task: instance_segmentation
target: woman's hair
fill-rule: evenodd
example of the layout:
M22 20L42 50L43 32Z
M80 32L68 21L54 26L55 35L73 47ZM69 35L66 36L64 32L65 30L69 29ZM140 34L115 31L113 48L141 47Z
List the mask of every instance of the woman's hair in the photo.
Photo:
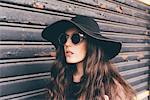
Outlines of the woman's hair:
M112 66L112 64L105 58L107 58L105 54L104 56L103 45L104 45L103 42L100 44L99 45L96 39L89 38L91 37L86 36L87 48L87 53L85 58L83 62L84 72L84 74L81 79L81 87L77 94L80 96L78 97L84 100L94 100L98 98L100 100L104 100L104 95L108 95L109 99L112 100L116 100L116 96L117 97L121 99L122 98L120 94L120 89L122 89L123 93L126 97L127 99L125 100L133 100L133 97L135 97L135 94L131 87L130 87L120 75L116 68ZM50 91L51 96L54 99L59 100L63 100L67 98L66 96L69 94L69 89L71 82L72 80L73 82L73 75L76 71L76 65L74 64L70 64L66 63L65 58L63 46L59 46L57 49L56 61L52 69L52 77L54 77L54 79L52 82L51 93Z

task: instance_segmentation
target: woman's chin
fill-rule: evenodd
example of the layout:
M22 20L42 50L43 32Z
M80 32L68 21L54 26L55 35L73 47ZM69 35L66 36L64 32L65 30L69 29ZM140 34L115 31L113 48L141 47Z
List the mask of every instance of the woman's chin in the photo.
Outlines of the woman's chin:
M76 63L78 62L70 61L66 61L67 63L72 64Z
M78 61L71 59L66 59L66 62L71 64L78 63Z

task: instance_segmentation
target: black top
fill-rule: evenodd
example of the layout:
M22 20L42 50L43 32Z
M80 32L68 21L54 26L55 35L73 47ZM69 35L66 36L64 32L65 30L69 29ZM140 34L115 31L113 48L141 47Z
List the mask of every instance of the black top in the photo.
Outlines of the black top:
M72 82L69 89L68 93L67 100L77 100L77 98L78 98L80 94L81 82L76 83L78 82Z

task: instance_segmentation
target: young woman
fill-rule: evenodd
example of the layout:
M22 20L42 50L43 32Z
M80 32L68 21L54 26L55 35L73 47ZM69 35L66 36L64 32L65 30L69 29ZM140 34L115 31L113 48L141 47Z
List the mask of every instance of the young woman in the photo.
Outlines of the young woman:
M50 91L51 99L58 100L114 100L134 100L135 94L131 87L125 81L120 75L116 69L116 68L111 65L110 60L116 56L120 51L121 47L121 43L117 41L104 37L100 34L100 30L98 25L92 17L78 15L70 20L61 20L54 23L45 28L42 33L42 37L51 42L56 46L57 53L56 54L56 61L52 69L52 77L54 78L52 82Z

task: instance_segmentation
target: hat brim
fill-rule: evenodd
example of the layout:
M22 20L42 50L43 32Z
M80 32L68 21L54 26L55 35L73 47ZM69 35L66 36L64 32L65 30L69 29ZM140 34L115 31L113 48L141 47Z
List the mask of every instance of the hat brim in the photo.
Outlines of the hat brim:
M98 33L93 34L91 31L85 28L79 24L70 20L62 20L58 21L46 27L42 32L42 37L48 41L52 42L52 45L53 43L56 47L56 49L59 44L58 40L58 36L62 33L63 33L68 29L72 27L75 27L79 29L85 33L89 36L99 41L102 46L102 47L104 51L105 59L108 59L109 60L115 57L120 52L122 44L120 41L112 40L114 39L107 38L103 36Z

